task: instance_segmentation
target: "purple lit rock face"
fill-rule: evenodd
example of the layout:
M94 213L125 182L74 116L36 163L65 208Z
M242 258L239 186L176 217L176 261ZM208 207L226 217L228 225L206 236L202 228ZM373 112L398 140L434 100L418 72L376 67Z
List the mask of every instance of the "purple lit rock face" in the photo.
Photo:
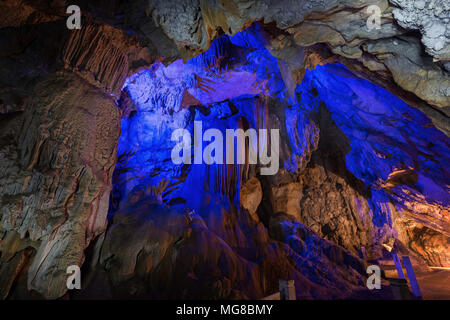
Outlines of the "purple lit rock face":
M394 266L388 247L400 255L410 255L424 297L450 297L445 285L436 287L436 279L445 284L450 275L429 267L450 268L450 147L448 119L448 63L440 58L446 48L427 50L432 56L423 57L420 38L400 30L394 21L385 21L382 28L374 33L365 32L355 6L337 0L339 11L311 2L306 7L296 8L255 9L255 4L228 13L229 8L184 6L169 2L151 1L148 13L138 11L139 3L112 1L109 7L81 1L92 18L83 29L73 33L65 30L59 7L27 5L18 14L16 1L7 0L10 17L0 24L0 42L10 49L0 61L5 76L0 81L0 299L46 298L93 299L114 298L143 299L260 299L279 291L279 279L294 279L297 299L393 299L387 280L380 291L367 289L367 266L377 261L387 274ZM201 123L203 133L212 128L225 135L227 129L279 130L278 169L274 175L262 175L265 165L249 163L249 146L245 147L246 162L240 164L194 163L195 124ZM190 132L192 157L189 164L175 164L170 156L177 142L170 139L177 128ZM66 268L72 264L83 268L83 290L66 290ZM30 18L37 19L36 32L25 37ZM416 74L427 74L428 80L418 79ZM363 246L367 257L359 258ZM10 34L25 38L18 42ZM200 150L212 143L203 141Z

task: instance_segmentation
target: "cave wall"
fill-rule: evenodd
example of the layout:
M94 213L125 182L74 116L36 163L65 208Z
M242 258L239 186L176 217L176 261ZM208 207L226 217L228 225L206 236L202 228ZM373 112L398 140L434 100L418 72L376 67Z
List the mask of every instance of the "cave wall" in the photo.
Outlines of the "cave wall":
M404 2L381 0L383 1L274 1L270 0L250 2L233 1L229 2L213 1L183 1L179 6L169 1L161 2L156 0L151 3L153 18L174 41L184 48L185 54L189 57L208 48L211 42L221 32L232 35L255 21L262 21L266 24L276 25L269 32L271 36L270 47L273 54L286 62L294 78L301 77L302 71L295 62L299 50L306 50L318 43L327 45L332 53L337 55L343 61L350 59L351 64L357 65L374 80L379 77L377 84L390 90L398 91L429 116L437 127L446 132L448 127L449 76L447 72L449 55L448 27L449 11L444 1L408 1ZM367 11L369 5L377 5L381 10L380 29L367 29L367 21L370 15ZM421 39L416 35L408 38L409 30L421 30ZM431 57L422 55L421 40ZM431 46L431 42L439 46L438 50ZM398 88L393 88L392 82Z
M448 266L449 223L448 204L448 124L449 89L448 57L448 31L441 32L449 13L442 1L425 1L426 11L417 7L416 2L377 1L382 11L381 30L366 30L368 1L299 1L294 4L281 1L149 1L101 1L96 4L81 1L84 28L72 31L66 29L63 2L5 0L1 5L0 40L5 49L0 58L1 139L0 146L0 297L30 297L58 298L66 294L66 267L75 263L89 270L87 297L95 296L95 282L106 288L110 280L118 288L100 295L111 296L258 298L275 290L278 277L293 276L304 298L350 296L364 284L364 263L353 256L363 244L374 258L379 256L381 242L396 237L430 265ZM166 139L170 129L200 119L212 126L238 125L241 118L254 125L282 128L281 172L277 176L255 182L257 168L251 166L223 173L222 168L188 170L165 165L166 151L156 152L152 148ZM226 54L246 57L247 69L237 67L224 75L204 66ZM212 94L207 87L217 88L229 82L238 89ZM364 91L365 79L391 92L405 101L371 86L371 92ZM207 204L187 196L195 189L213 202ZM339 68L315 66L329 62L341 62L353 72ZM178 207L198 208L192 222ZM201 55L185 65L178 58L190 59L213 46L213 54ZM121 238L136 231L133 245L125 246ZM157 104L142 104L160 89L166 97L154 97ZM334 84L343 82L354 96L342 96L342 88ZM369 95L379 110L360 101ZM181 283L192 292L172 291ZM177 275L167 287L165 281L170 273ZM247 33L235 34L257 21ZM383 124L378 132L367 131L375 125ZM133 290L142 278L150 282ZM133 86L132 81L142 81L145 88ZM264 86L255 88L263 78L269 81ZM212 113L207 114L200 106L207 105ZM205 193L204 186L218 185ZM431 16L432 26L422 23ZM144 177L139 183L128 178ZM200 184L194 176L206 177ZM259 109L266 116L252 112Z
M59 298L66 292L66 270L69 265L83 265L84 251L92 239L105 230L117 145L120 134L120 114L111 95L122 88L116 81L123 82L128 72L127 50L108 40L122 34L120 30L109 27L104 30L96 23L89 24L85 29L71 33L65 26L64 16L58 8L40 7L41 3L18 3L7 0L3 14L14 12L14 16L21 14L21 20L2 20L2 39L4 47L14 44L17 50L7 51L2 59L2 72L5 76L1 93L13 98L3 102L18 101L2 110L6 114L1 131L2 141L1 164L1 191L0 209L2 237L2 278L8 285L2 286L2 298L5 298L22 268L27 275L25 280L27 289L45 298ZM28 265L19 265L16 259L29 250L32 256ZM98 68L104 59L110 66L109 72Z

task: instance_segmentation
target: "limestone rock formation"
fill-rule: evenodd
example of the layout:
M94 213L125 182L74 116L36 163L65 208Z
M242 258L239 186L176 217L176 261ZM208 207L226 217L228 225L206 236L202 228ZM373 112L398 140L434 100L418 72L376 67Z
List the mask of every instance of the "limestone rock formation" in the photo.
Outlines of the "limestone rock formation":
M394 84L401 89L414 94L430 105L423 107L424 112L428 114L439 128L445 132L448 128L448 106L450 105L449 78L448 72L444 72L441 65L425 61L419 62L421 50L420 46L414 45L414 39L397 40L397 37L407 34L409 29L415 29L423 24L419 21L430 21L430 25L423 28L424 35L423 40L426 46L430 47L431 36L434 40L433 45L440 43L435 55L444 60L448 59L448 32L444 30L448 12L443 1L426 1L426 10L420 10L415 6L421 6L420 1L402 1L403 9L396 9L386 0L376 2L370 1L299 1L294 3L286 1L266 1L246 2L232 1L225 5L218 1L183 2L183 5L171 5L167 2L154 1L151 5L157 8L152 12L152 16L172 39L186 50L190 56L208 48L212 40L219 35L217 29L227 34L234 34L257 20L263 19L264 23L276 23L277 31L272 33L270 41L277 51L289 51L293 44L303 47L309 47L315 44L323 43L330 47L330 51L340 58L356 59L362 63L365 72L376 78L373 74L389 72ZM371 4L380 7L381 21L380 29L368 30L367 23L370 16L366 10ZM406 30L398 27L394 21L398 21ZM443 117L439 112L435 112L436 108L447 115ZM397 90L389 86L384 83L388 90ZM407 48L401 47L405 40ZM179 15L186 19L176 19ZM399 3L392 0L393 5Z
M211 0L78 1L82 11L82 30L69 30L66 26L66 1L3 0L0 6L0 249L0 299L116 298L259 299L278 290L278 278L294 278L298 298L313 299L392 298L386 291L372 293L365 288L367 262L356 256L363 245L372 261L386 256L382 244L393 243L427 271L427 266L450 267L449 132L450 83L449 50L449 7L444 0L298 0L227 1ZM200 121L205 129L279 130L278 172L270 176L261 175L262 164L174 164L171 160L173 130L184 129L193 135L195 123ZM81 266L83 274L83 291L67 291L67 266ZM370 4L379 7L380 28L368 28ZM248 159L249 144L243 150Z
M240 196L241 204L244 208L248 210L252 217L257 217L256 213L259 205L261 202L263 196L262 191L261 184L257 178L253 177L245 183L240 192Z
M7 145L2 148L2 169L0 178L2 187L1 214L2 228L7 232L6 237L11 233L18 233L22 239L33 242L36 253L28 273L29 287L51 298L57 298L66 292L65 279L65 271L69 265L82 265L84 250L91 239L105 230L109 201L109 196L112 186L111 178L115 162L114 156L119 135L119 112L108 96L104 95L75 75L63 72L50 76L36 87L32 98L28 101L21 125L22 129L9 139L17 141L17 147Z
M402 1L396 0L390 0L394 4L400 8L393 10L394 16L401 26L410 29L419 29L423 36L422 41L426 48L428 53L439 60L446 60L450 59L450 42L449 38L450 32L449 26L450 18L450 4L446 1L435 0L431 1L419 0Z

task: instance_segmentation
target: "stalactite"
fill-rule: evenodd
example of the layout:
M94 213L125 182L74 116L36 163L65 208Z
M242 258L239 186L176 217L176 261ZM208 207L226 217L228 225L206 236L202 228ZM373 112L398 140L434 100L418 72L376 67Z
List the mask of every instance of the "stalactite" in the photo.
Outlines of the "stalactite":
M98 25L88 24L81 30L72 32L67 41L62 54L62 59L68 69L70 68L84 76L92 83L100 86L108 92L114 93L118 95L126 78L128 70L128 60L123 49L115 45L109 35L105 35L102 29Z

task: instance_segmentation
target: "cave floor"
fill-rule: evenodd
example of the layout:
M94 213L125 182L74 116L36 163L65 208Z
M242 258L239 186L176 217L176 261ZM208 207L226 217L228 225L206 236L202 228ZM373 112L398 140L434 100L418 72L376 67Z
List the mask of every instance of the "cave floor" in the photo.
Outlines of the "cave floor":
M450 270L432 270L427 272L418 271L416 274L417 280L423 296L424 300L446 300L450 299Z

